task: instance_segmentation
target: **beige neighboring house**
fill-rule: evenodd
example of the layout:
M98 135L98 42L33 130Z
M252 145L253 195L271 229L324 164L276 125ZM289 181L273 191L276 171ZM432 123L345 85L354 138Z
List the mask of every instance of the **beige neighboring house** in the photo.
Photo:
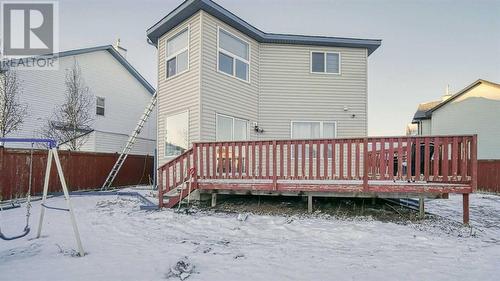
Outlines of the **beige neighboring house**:
M480 79L450 97L445 95L441 101L436 101L420 104L412 122L418 126L418 135L447 135L478 134L478 159L500 159L500 84Z
M215 141L312 138L357 137L367 136L367 102L368 92L367 77L368 57L381 45L381 40L315 36L274 34L261 31L212 1L208 0L187 0L148 30L147 35L152 44L158 48L158 153L160 165L180 154L197 141Z

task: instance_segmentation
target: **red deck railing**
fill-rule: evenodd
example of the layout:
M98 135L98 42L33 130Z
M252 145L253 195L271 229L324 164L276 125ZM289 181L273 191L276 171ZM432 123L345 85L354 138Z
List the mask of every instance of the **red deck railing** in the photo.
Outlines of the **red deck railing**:
M423 182L430 183L455 184L446 190L428 188L422 189L428 192L449 192L468 193L475 189L477 184L477 137L473 135L461 136L395 137L379 137L330 139L213 142L194 143L191 149L159 168L160 201L164 193L176 187L187 178L189 168L195 168L195 174L193 178L193 188L232 189L242 188L266 190L288 190L315 191L311 185L316 184L340 185L351 188L338 189L318 188L316 191L329 191L394 192L416 192L416 188L406 189L390 183L396 181L408 186ZM223 180L229 180L223 187Z

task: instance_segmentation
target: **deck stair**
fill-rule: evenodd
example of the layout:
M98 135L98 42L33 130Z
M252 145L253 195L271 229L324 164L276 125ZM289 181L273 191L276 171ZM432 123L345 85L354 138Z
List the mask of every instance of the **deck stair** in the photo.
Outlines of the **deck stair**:
M160 172L159 183L159 193L160 206L171 208L175 206L196 189L196 187L193 183L195 172L195 168L192 168L193 150L189 149L179 156L163 165L159 171Z
M166 204L165 207L170 208L174 207L176 205L181 201L187 197L188 197L189 187L187 186L191 183L187 182L185 182L180 186L178 186L178 187L171 190L163 195L164 204ZM194 190L191 190L191 194L192 192Z

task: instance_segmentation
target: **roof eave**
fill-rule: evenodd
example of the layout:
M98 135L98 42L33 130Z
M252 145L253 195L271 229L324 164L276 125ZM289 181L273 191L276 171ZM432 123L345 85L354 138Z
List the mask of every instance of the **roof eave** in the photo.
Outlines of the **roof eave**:
M79 49L59 52L59 53L39 55L41 56L35 56L38 57L54 56L60 58L69 56L73 56L85 54L98 51L108 51L122 66L126 68L129 73L140 83L145 87L148 92L152 95L155 93L155 89L120 53L111 45L102 45L104 46L99 46ZM0 69L0 71L5 71L4 69Z
M220 20L231 26L257 41L263 43L291 44L326 46L365 48L368 50L368 55L372 54L381 44L381 39L375 39L343 38L336 37L314 36L280 34L266 33L258 29L219 5L209 0L187 0L157 23L147 30L147 36L156 47L158 40L161 36L193 15L200 10L202 10L216 17Z

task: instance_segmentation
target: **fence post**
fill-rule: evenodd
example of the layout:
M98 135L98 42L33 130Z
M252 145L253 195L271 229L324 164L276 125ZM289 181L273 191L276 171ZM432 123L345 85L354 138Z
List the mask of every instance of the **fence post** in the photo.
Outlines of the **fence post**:
M272 144L273 148L272 152L273 154L273 174L272 178L273 182L273 190L276 190L277 188L277 166L276 168L277 162L277 144L276 140L273 140ZM279 156L282 157L282 155Z
M363 153L363 189L365 192L368 191L368 138L364 138ZM372 154L373 152L373 147L372 149Z

